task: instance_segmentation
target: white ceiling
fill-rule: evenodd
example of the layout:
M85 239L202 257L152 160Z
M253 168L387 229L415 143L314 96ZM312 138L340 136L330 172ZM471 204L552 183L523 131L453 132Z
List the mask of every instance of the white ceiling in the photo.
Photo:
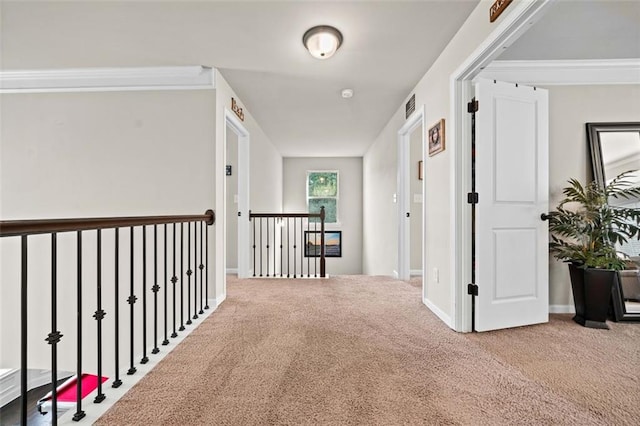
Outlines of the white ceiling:
M558 0L535 25L514 43L500 56L499 60L572 60L595 59L617 59L640 58L640 0L623 1L617 0Z
M292 1L185 1L50 1L41 3L2 0L2 67L12 69L184 65L204 65L218 68L283 156L362 156L480 0ZM640 57L640 0L561 0L528 32L498 59L579 59ZM344 44L333 58L323 61L312 58L301 44L302 35L308 28L320 24L334 25L344 34ZM341 99L340 91L351 87L356 94L350 99Z
M9 69L175 65L204 65L218 68L283 156L362 156L369 146L480 0L362 1L230 1L101 2L85 0L81 2L50 2L39 4L21 1L3 1L2 25L11 38L3 37L3 67ZM302 45L302 36L307 29L318 24L334 25L343 33L344 43L333 58L323 61L312 58ZM340 93L343 88L352 88L356 94L350 99L341 98Z

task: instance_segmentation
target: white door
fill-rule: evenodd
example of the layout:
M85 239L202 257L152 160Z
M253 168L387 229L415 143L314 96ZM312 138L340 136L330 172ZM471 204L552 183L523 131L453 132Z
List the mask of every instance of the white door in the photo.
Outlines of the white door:
M480 104L476 116L476 189L479 199L476 209L476 282L478 289L475 318L477 332L548 322L548 225L539 216L548 211L548 94L546 90L508 83L480 80L476 83L476 98Z

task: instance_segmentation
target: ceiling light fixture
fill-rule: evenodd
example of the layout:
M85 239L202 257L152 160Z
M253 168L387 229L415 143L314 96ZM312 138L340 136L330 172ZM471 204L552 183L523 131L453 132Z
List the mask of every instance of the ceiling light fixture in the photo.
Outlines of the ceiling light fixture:
M327 59L334 55L335 53L341 45L343 40L342 34L336 28L329 26L321 25L308 29L303 36L303 43L312 56L318 59Z
M353 89L343 89L341 93L341 96L346 99L353 97L354 92Z

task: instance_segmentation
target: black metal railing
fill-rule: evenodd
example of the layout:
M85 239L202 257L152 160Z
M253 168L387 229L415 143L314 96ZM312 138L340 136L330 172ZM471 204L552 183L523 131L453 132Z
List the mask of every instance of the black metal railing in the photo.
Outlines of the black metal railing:
M322 206L319 213L256 213L250 212L249 219L252 223L253 277L294 278L326 277L325 242L325 210Z
M51 406L52 424L57 424L58 401L56 390L59 361L58 345L64 335L58 330L60 309L75 310L77 314L76 331L76 343L77 395L73 420L78 421L85 417L82 404L83 351L83 309L87 304L83 297L83 290L91 291L84 274L83 246L84 236L95 232L96 238L95 288L96 309L92 316L96 320L97 364L98 388L94 403L101 403L106 397L102 387L103 363L103 323L108 312L104 310L103 292L110 288L113 292L112 326L114 337L114 376L111 386L117 388L123 383L120 376L120 317L119 304L125 301L120 299L121 236L128 228L130 260L129 293L126 302L130 305L129 320L129 375L135 373L135 345L139 343L142 356L140 363L148 362L147 350L151 347L151 355L160 352L158 345L158 327L162 324L164 335L163 346L168 344L168 324L171 319L173 328L172 338L179 337L176 330L178 310L180 318L179 332L184 330L184 310L186 305L189 319L191 303L194 308L194 319L198 317L195 310L199 303L201 315L208 308L208 275L203 272L208 269L208 226L215 223L215 213L210 209L203 215L164 216L10 221L0 221L0 237L19 237L21 241L20 256L20 301L2 300L3 304L20 303L20 370L21 425L27 425L27 388L29 323L28 311L29 305L28 294L30 286L39 285L29 281L29 237L40 234L50 234L51 270L50 286L51 331L45 340L51 347L51 383L52 397ZM61 268L69 269L75 266L77 303L60 306L58 276ZM75 232L76 265L59 265L58 233ZM105 286L103 279L103 236L104 232L113 232L114 238L113 282ZM148 286L147 266L147 227L153 227L153 286ZM153 345L147 343L147 295L153 295ZM142 295L141 339L136 342L136 312L133 305L138 301L138 295ZM158 280L158 241L162 239L164 272L162 282ZM142 260L136 259L136 228L142 229ZM191 280L192 268L200 270L200 293L197 292L197 275ZM171 292L169 291L168 262L172 262ZM159 310L158 294L161 290L164 295L164 306ZM142 264L142 283L138 280L134 271ZM184 300L185 282L184 266L187 270L186 289L189 296ZM176 275L176 262L179 257L180 275ZM169 234L171 234L172 250L168 253ZM158 237L158 226L163 226L162 238ZM185 250L187 254L187 264L183 265ZM172 225L172 232L168 231L167 225ZM187 222L187 234L183 231ZM202 245L207 245L204 254ZM171 303L171 318L168 308ZM6 287L12 283L1 283ZM198 258L198 238L200 254Z

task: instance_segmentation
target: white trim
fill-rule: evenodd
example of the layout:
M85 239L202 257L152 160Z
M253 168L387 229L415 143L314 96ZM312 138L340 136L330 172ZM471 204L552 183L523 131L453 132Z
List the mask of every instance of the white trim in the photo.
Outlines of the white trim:
M36 70L22 70L0 71L0 93L27 93L121 91L146 90L190 90L215 89L214 69L202 66L177 66L175 67L114 68L91 68Z
M7 404L20 397L21 386L20 383L21 378L20 369L12 369L0 375L0 408ZM27 389L30 390L51 383L51 370L35 369L28 369L27 374ZM58 371L58 378L63 378L67 375L71 375L74 373L69 373Z
M397 193L398 213L398 278L402 280L408 280L410 277L410 227L406 215L410 210L411 201L410 198L410 173L409 150L410 136L411 132L419 126L424 128L425 114L425 106L423 105L418 109L416 109L397 132L398 160ZM424 130L422 133L422 148L423 172L426 176L426 170L427 164L424 157L425 135ZM422 221L424 231L425 217L425 208L424 207L427 203L424 183L423 186ZM423 271L427 265L424 264L425 254L425 239L423 234L422 242L423 250Z
M466 105L469 101L473 92L472 81L478 74L506 48L529 29L549 8L556 0L525 0L513 4L512 10L498 25L494 30L450 76L450 123L448 130L453 143L449 145L450 155L451 187L451 217L450 228L453 235L450 256L453 275L453 290L451 310L453 318L452 326L456 331L465 332L471 331L471 302L466 293L467 285L470 281L470 254L468 249L470 245L470 210L467 204L466 195L470 188L470 154L466 148L470 137L470 118L466 111Z
M423 304L424 304L440 319L448 326L453 329L453 323L452 325L451 317L445 313L432 302L428 299L427 298L423 298Z
M640 84L640 59L618 59L614 60L557 60L535 61L494 61L486 67L477 77L530 85L581 85L604 84Z
M329 231L328 227L332 227L339 231L342 225L340 221L340 170L326 169L319 170L316 169L312 170L306 170L305 192L306 196L306 211L309 212L309 200L312 199L325 198L329 199L334 198L336 201L336 222L327 222L325 218L325 231ZM309 197L309 173L335 173L337 182L337 191L336 196L317 196Z
M222 295L221 296L216 298L215 301L215 309L221 305L226 299L227 297L226 293Z
M227 275L232 274L236 274L238 273L238 269L236 268L226 268L226 273Z
M572 305L550 305L549 308L549 313L554 314L575 314L575 307Z
M423 270L419 269L421 270L415 269L411 269L410 272L409 271L411 277L422 276L423 276Z
M236 272L239 278L245 278L249 277L249 265L250 261L249 244L249 231L250 187L250 134L240 119L231 111L226 106L224 109L224 121L223 138L225 146L224 155L224 164L227 164L226 156L227 126L238 136L238 156L237 160L238 186L238 211L242 213L238 221L237 252L238 265ZM224 233L224 261L223 265L226 265L226 233ZM227 188L226 181L226 176L224 176L225 180L224 191L225 201ZM224 289L226 294L226 282L225 280ZM226 216L224 222L226 224Z

